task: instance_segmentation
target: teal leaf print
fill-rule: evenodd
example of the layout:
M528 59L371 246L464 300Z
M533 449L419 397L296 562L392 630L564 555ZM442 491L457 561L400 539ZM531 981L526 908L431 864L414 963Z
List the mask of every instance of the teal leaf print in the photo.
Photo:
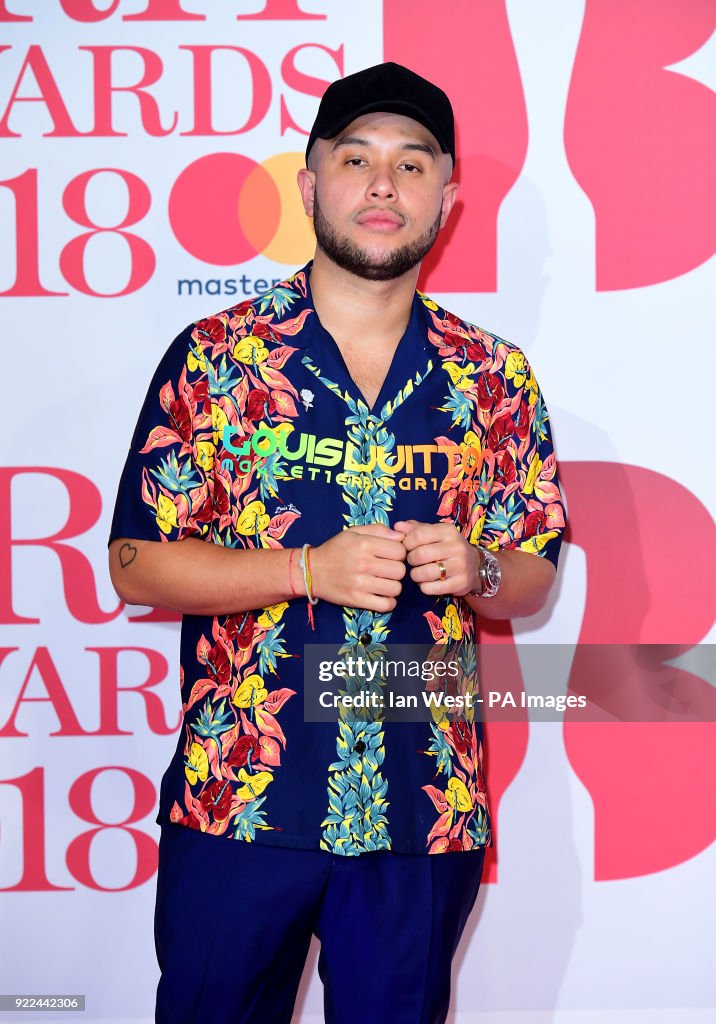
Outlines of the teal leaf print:
M292 289L283 287L275 287L264 294L258 303L258 315L262 315L270 308L279 317L289 310L295 302L297 298L296 294Z
M494 502L490 512L486 519L485 526L486 529L498 531L502 532L506 531L511 533L511 525L521 516L521 507L515 507L516 498L512 493L504 504L496 500Z
M470 427L472 415L472 405L469 398L466 394L455 388L451 381L448 385L451 397L446 401L445 405L440 407L441 411L450 412L452 415L452 425L458 425L467 429Z
M267 829L271 828L265 822L265 812L260 810L261 806L265 801L267 797L260 797L247 804L244 808L235 818L236 830L233 837L238 840L250 840L255 839L256 828Z
M192 465L191 459L187 459L184 463L180 465L174 451L170 451L166 458L160 459L159 468L150 470L151 474L157 479L169 490L173 492L185 492L194 487L200 486L201 482Z
M280 636L285 624L283 623L268 632L262 641L259 650L259 674L264 675L268 672L273 674L277 674L276 670L277 658L285 658L290 656L286 653L283 639Z
M216 708L208 699L205 703L193 728L197 735L214 739L220 747L219 737L224 732L228 731L234 724L234 718L230 711L225 712L226 700L222 699L220 705Z

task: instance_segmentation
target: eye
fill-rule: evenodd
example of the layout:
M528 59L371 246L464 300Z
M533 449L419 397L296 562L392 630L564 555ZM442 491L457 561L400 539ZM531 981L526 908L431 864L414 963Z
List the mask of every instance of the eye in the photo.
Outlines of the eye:
M353 157L346 160L346 165L354 166L358 166L361 164L366 163L362 157Z
M416 165L408 163L403 163L401 166L406 170L410 172L415 172L419 173L422 169Z

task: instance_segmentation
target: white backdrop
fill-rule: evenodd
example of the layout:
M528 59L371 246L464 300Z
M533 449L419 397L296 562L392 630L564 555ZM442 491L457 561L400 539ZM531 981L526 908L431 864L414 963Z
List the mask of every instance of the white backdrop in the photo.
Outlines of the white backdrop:
M119 609L106 571L106 540L118 478L141 401L158 359L179 329L292 272L312 250L293 179L324 83L384 59L397 59L444 85L456 104L463 208L448 251L423 284L445 306L526 349L549 404L571 518L571 542L563 547L559 584L549 609L513 628L527 691L531 684L530 644L655 641L679 645L689 687L715 686L714 661L688 651L714 642L714 461L709 456L713 383L715 6L712 0L508 0L460 0L443 6L421 0L216 0L0 0L0 290L3 294L3 447L0 477L0 993L87 994L86 1020L151 1021L157 976L152 933L158 783L175 747L179 710L178 625L144 609ZM490 786L499 846L455 962L454 1021L511 1024L703 1024L716 1020L715 973L715 724L622 725L587 733L574 723L526 724L492 736ZM295 1021L321 1021L322 994L313 947L298 1000Z

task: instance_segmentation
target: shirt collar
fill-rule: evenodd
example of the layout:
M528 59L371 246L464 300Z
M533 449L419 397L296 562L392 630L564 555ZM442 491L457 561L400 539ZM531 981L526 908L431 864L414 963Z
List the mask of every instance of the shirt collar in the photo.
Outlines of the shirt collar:
M321 324L314 307L310 284L310 274L313 263L312 259L300 270L295 273L285 284L277 286L285 291L288 287L295 293L296 298L280 317L272 322L271 326L277 328L283 343L302 350L311 350L320 336L327 333ZM419 292L415 291L413 298L412 311L405 335L412 335L417 347L422 351L433 350L427 339L427 328L428 311L425 307ZM280 327L293 326L305 312L306 314L297 333L292 335L284 334Z

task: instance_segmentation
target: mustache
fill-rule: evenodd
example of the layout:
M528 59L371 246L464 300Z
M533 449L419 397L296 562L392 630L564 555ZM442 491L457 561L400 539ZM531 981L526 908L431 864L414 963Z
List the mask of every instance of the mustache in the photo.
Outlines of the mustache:
M406 217L398 210L393 207L389 207L376 205L371 205L359 210L354 217L359 217L369 212L384 212L392 214L399 218L404 225L406 222Z

